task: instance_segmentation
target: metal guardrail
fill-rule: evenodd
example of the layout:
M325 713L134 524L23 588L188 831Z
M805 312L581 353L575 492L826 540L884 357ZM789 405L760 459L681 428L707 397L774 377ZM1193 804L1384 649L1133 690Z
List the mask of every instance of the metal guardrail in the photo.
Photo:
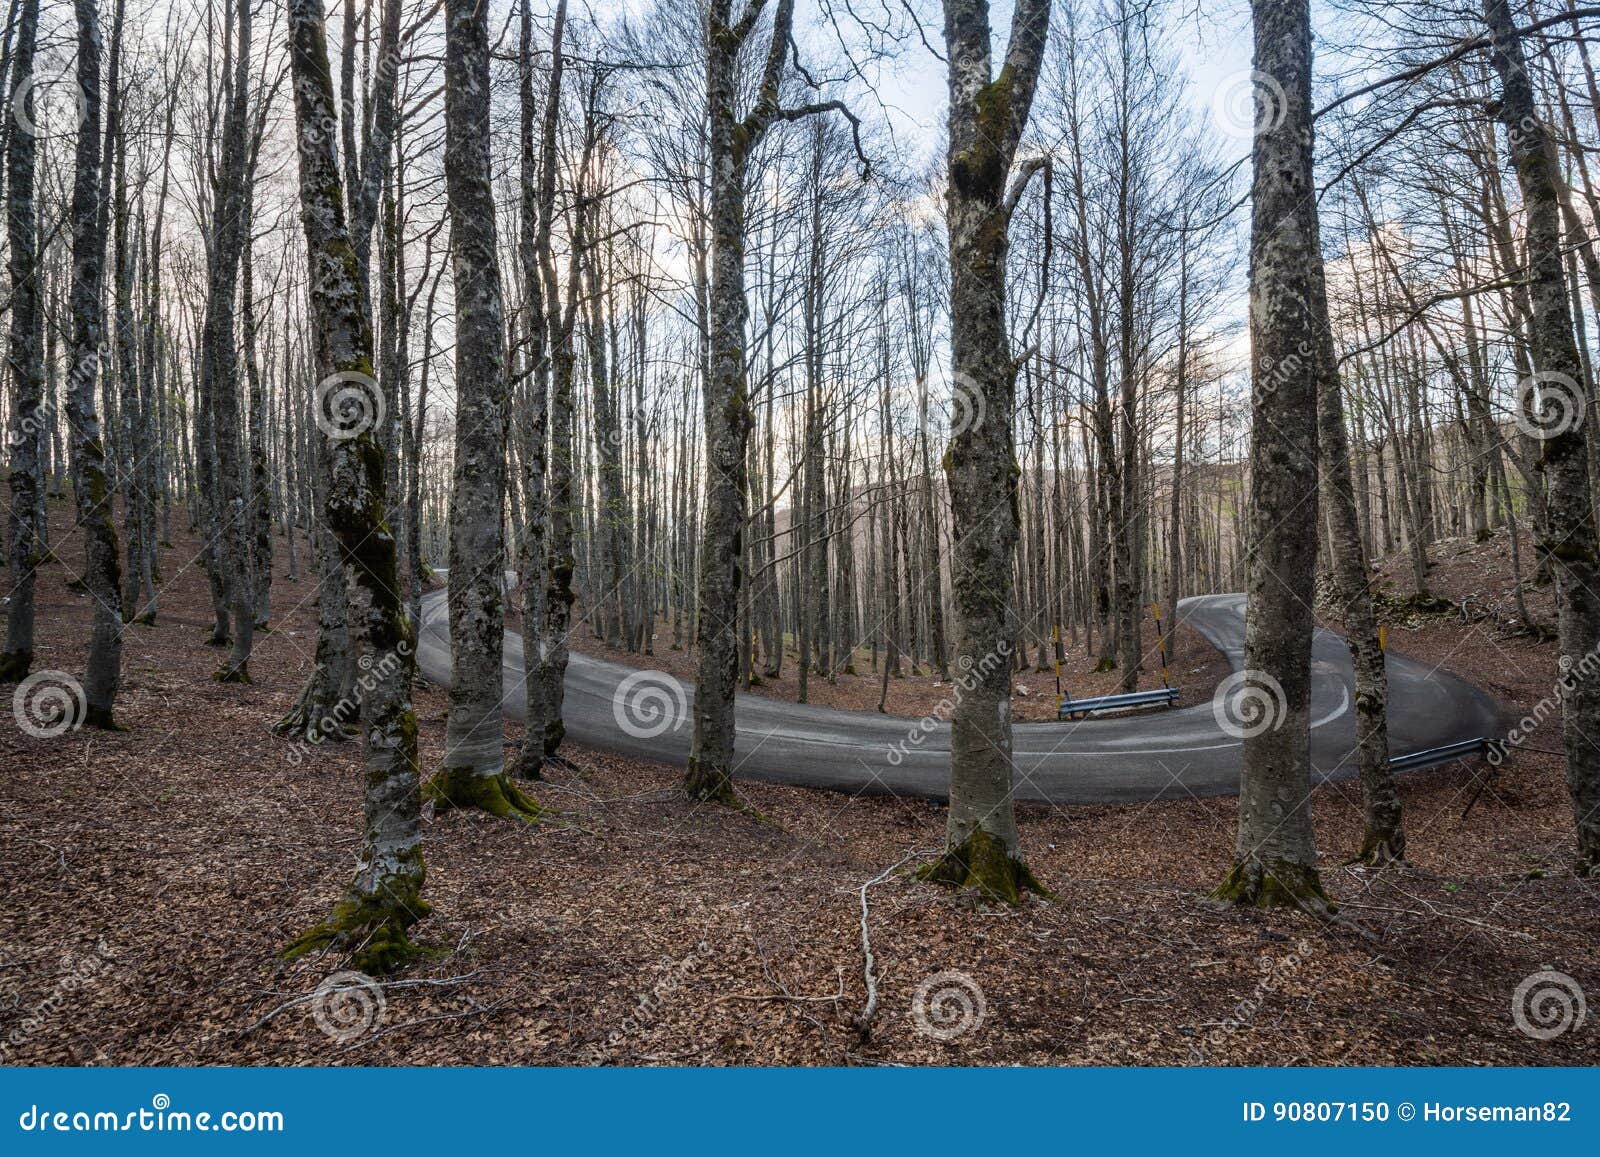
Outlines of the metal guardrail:
M1059 706L1058 717L1064 719L1097 711L1123 709L1135 707L1175 703L1180 695L1177 689L1168 687L1154 690L1073 700L1063 700Z
M1486 737L1478 737L1473 739L1389 758L1390 770L1406 770L1430 766L1462 758L1485 755L1489 752L1493 741Z

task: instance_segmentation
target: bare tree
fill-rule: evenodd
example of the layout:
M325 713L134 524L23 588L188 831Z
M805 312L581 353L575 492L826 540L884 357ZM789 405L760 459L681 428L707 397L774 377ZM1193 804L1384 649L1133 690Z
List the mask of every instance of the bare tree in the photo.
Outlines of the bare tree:
M385 470L377 432L368 425L349 436L328 436L325 456L331 471L323 492L323 517L338 546L340 562L348 575L352 634L370 675L362 699L365 746L364 836L356 876L329 919L301 935L286 951L292 956L327 947L350 952L358 969L382 972L397 966L415 954L406 931L429 911L421 896L425 875L421 842L416 718L411 705L414 648L401 599L395 540L385 524ZM337 118L321 0L292 0L288 13L300 172L300 200L309 269L317 369L327 376L350 375L345 381L372 381L373 343L369 307L344 213L343 188L333 134Z
M444 765L428 785L427 796L445 806L474 806L507 818L534 819L539 809L506 774L502 737L505 550L502 514L505 500L507 427L510 401L504 359L504 330L490 165L490 56L486 7L475 0L446 0L446 173L456 307L456 424L450 527L449 599L452 673Z
M1311 43L1307 0L1253 0L1254 69L1264 95L1257 101L1253 159L1250 301L1252 401L1245 678L1237 693L1261 698L1266 724L1244 730L1240 809L1234 865L1217 895L1237 902L1262 906L1323 904L1312 824L1309 746L1313 590L1317 547L1318 380L1326 363L1318 354L1325 305L1312 158Z
M1018 494L1012 424L1018 363L1012 356L1005 310L1008 224L1030 176L1043 166L1042 157L1027 161L1007 187L1043 61L1051 0L1018 0L1008 45L998 76L993 69L988 4L983 0L945 0L945 38L948 55L949 129L946 206L949 235L951 355L957 389L967 392L966 425L953 430L946 463L952 518L952 577L957 609L955 653L967 682L952 714L950 796L945 848L930 877L1013 903L1024 889L1042 890L1023 861L1014 812L1011 719L1013 554L1019 535Z

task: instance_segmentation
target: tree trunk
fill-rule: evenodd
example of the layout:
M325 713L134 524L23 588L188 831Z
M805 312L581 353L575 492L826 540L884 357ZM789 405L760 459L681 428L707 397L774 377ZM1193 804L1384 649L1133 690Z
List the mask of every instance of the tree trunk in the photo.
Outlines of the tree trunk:
M1312 825L1309 750L1310 671L1317 534L1317 392L1321 267L1312 161L1311 42L1307 0L1253 0L1254 66L1262 91L1257 100L1253 163L1250 305L1252 348L1251 476L1247 560L1247 615L1244 680L1228 707L1244 743L1239 823L1234 865L1218 896L1259 906L1323 904Z
M1541 467L1547 492L1547 524L1538 549L1556 577L1559 648L1564 669L1560 684L1568 783L1577 834L1577 871L1585 876L1600 873L1600 751L1590 737L1600 731L1600 674L1591 660L1600 636L1600 569L1591 505L1581 390L1582 367L1572 328L1570 303L1561 263L1559 192L1548 134L1539 116L1519 34L1505 0L1484 0L1484 16L1492 40L1491 61L1503 87L1498 112L1506 129L1510 156L1524 202L1534 380L1518 387L1524 423L1538 432Z
M101 309L106 243L104 223L99 211L102 165L100 125L101 43L97 0L75 0L78 40L77 76L81 111L72 199L71 368L69 385L79 473L77 492L78 517L85 534L87 567L84 582L95 603L86 671L84 721L95 727L114 729L113 706L121 675L122 628L120 558L106 475L106 460L96 402L100 360Z
M38 241L34 198L36 138L19 123L22 118L33 124L35 94L32 78L38 28L39 0L21 0L12 65L13 82L7 107L17 112L6 133L7 224L10 288L9 376L15 392L10 432L10 513L6 546L12 585L7 600L7 632L4 652L0 654L0 682L20 681L27 677L33 660L36 573L46 554L41 524L44 507L40 448L44 432L41 409L44 381L41 341L42 327L38 283Z
M505 554L503 508L505 498L508 397L504 359L504 333L490 164L490 95L487 8L476 0L447 0L445 74L446 178L455 300L455 445L450 513L448 592L452 663L444 763L427 787L426 796L442 807L478 807L503 818L535 819L539 809L505 774L502 737Z
M997 78L993 74L987 5L979 0L944 0L945 35L949 58L949 122L947 214L949 238L951 349L956 389L968 391L965 421L955 419L946 462L954 544L952 575L958 618L955 649L961 690L952 716L950 794L945 852L929 871L931 878L976 890L985 897L1016 903L1023 888L1041 890L1022 858L1014 811L1011 719L1013 554L1018 538L1018 490L1012 432L1016 366L1012 360L1005 313L1005 280L1009 217L1031 168L1024 170L1009 195L1005 183L1030 107L1043 55L1050 10L1050 0L1018 0L1005 60Z
M324 522L349 577L348 596L356 645L367 663L362 691L365 750L364 837L355 878L329 920L306 932L286 950L290 957L328 946L352 952L353 966L367 972L385 972L415 955L406 931L429 910L421 895L425 874L420 836L416 719L410 703L415 649L401 601L395 542L385 523L384 462L376 430L369 427L349 437L327 436L326 457L330 467L323 508ZM321 0L290 0L289 28L300 164L300 196L307 251L319 373L372 376L373 349L370 314L344 215L342 183L328 126L334 124L334 92L328 60Z

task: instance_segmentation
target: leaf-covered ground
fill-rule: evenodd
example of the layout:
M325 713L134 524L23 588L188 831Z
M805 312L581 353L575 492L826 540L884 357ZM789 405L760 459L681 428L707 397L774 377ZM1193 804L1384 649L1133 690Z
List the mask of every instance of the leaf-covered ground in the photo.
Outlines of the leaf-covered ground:
M990 910L891 870L940 844L943 812L928 803L747 784L743 794L769 821L685 799L675 770L574 748L575 767L535 789L557 816L533 829L457 813L426 824L431 916L415 930L434 955L377 988L344 988L337 957L282 963L278 950L331 907L351 869L360 827L360 777L353 747L300 748L271 735L267 725L290 703L309 667L315 627L312 584L274 580L274 631L260 638L249 688L212 682L221 654L203 645L210 607L192 536L163 554L167 581L158 626L129 629L118 735L81 731L40 740L0 722L0 1058L10 1063L1055 1064L1590 1064L1600 1062L1600 1014L1546 1041L1517 1028L1512 995L1533 974L1558 971L1600 999L1600 884L1570 875L1570 819L1558 758L1524 752L1486 781L1483 765L1440 768L1404 779L1412 868L1378 874L1339 867L1356 846L1360 820L1353 783L1320 790L1315 807L1326 882L1347 923L1220 909L1203 898L1230 862L1236 805L1227 798L1120 807L1021 808L1025 852L1055 899ZM1435 616L1390 643L1480 679L1527 707L1548 691L1555 667L1549 644ZM42 571L39 668L81 673L89 609L62 565ZM446 698L429 687L418 692L425 771L438 763ZM879 979L876 1013L865 1032L861 887L883 876L868 892L867 925ZM63 560L80 556L62 521L57 544Z

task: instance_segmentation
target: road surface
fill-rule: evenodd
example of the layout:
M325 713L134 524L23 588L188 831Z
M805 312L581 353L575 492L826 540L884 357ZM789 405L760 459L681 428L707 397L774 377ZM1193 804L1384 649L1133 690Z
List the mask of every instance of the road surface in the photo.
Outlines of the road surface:
M1241 715L1231 696L1144 714L1058 723L1019 723L1013 728L1018 799L1073 804L1112 803L1237 793L1242 727L1258 725L1259 716ZM737 706L738 778L852 792L889 793L943 800L948 789L949 727L945 722L793 704L755 695L740 695ZM692 688L661 672L646 672L573 652L566 679L565 734L578 744L656 761L685 763L691 732ZM1502 715L1496 700L1464 680L1407 658L1388 658L1390 751L1399 755L1502 732ZM1319 629L1314 640L1311 751L1318 779L1354 776L1353 672L1342 636ZM1244 595L1215 595L1185 599L1178 615L1218 647L1238 672L1243 663ZM447 686L451 672L445 591L424 597L418 643L419 670L430 681ZM506 715L521 720L525 711L522 638L508 631L505 650Z

